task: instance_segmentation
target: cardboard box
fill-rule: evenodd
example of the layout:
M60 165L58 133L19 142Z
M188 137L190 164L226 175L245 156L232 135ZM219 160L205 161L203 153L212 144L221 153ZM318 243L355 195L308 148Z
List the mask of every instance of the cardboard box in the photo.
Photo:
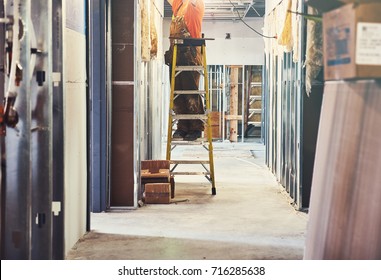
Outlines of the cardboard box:
M324 14L323 17L323 39L324 61L324 76L325 80L333 80L363 78L381 78L381 3L369 3L357 5L348 4Z
M142 189L144 192L145 185L149 183L170 183L170 162L166 160L145 160L141 161L141 183Z
M150 204L169 204L171 200L171 184L169 183L150 183L145 185L145 203Z

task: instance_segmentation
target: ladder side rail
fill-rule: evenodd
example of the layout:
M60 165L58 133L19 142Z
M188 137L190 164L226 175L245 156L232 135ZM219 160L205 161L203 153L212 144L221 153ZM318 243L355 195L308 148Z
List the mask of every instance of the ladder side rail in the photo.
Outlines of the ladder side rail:
M208 74L206 56L206 46L204 43L201 50L202 52L204 71L204 86L206 94L205 95L206 104L206 108L208 116L207 121L207 128L209 147L209 163L210 171L209 169L212 186L212 195L216 194L215 182L214 171L214 165L213 152L212 139L211 118L211 113L210 115L211 110L210 105L209 87Z
M172 63L171 68L172 66L171 79L171 90L170 94L169 111L168 122L167 143L167 147L166 160L170 160L171 154L172 131L173 121L173 115L172 115L174 104L175 78L176 80L175 72L177 61L177 46L175 43L173 50L173 56Z

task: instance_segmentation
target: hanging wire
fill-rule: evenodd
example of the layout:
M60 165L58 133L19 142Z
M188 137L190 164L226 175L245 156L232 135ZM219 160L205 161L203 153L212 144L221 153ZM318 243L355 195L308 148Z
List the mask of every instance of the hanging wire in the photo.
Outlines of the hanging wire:
M157 11L161 17L162 18L164 18L164 16L158 8L155 1L153 1L153 4Z
M240 15L238 11L236 11L237 13L237 15L242 23L243 23L249 28L257 34L265 38L270 38L277 39L277 36L268 36L261 33L256 30L246 23ZM235 10L236 8L236 6L231 2L233 1L229 0L230 4L232 5Z

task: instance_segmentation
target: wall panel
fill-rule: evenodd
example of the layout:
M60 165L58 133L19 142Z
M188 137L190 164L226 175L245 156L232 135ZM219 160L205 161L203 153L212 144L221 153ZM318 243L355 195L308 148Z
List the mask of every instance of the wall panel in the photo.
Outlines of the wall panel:
M361 80L363 81L346 82L342 81L326 82L325 87L320 122L316 156L312 186L311 203L309 210L309 221L306 242L305 259L381 259L381 205L379 201L381 194L381 175L380 171L381 161L381 132L380 128L381 120L381 88L380 83L374 80Z

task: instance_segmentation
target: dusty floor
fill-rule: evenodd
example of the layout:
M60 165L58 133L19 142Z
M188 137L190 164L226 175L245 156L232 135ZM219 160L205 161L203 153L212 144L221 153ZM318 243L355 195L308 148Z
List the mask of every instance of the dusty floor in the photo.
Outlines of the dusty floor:
M217 195L212 197L209 183L205 178L197 176L176 176L176 196L170 205L146 205L136 210L91 214L91 231L82 238L67 255L67 259L117 260L124 259L156 260L161 259L233 259L237 260L252 259L302 259L307 219L307 214L294 209L282 187L278 185L273 175L264 164L264 147L258 140L250 143L214 143L214 150ZM175 148L172 159L178 156L193 158L206 154L197 147L187 147Z

